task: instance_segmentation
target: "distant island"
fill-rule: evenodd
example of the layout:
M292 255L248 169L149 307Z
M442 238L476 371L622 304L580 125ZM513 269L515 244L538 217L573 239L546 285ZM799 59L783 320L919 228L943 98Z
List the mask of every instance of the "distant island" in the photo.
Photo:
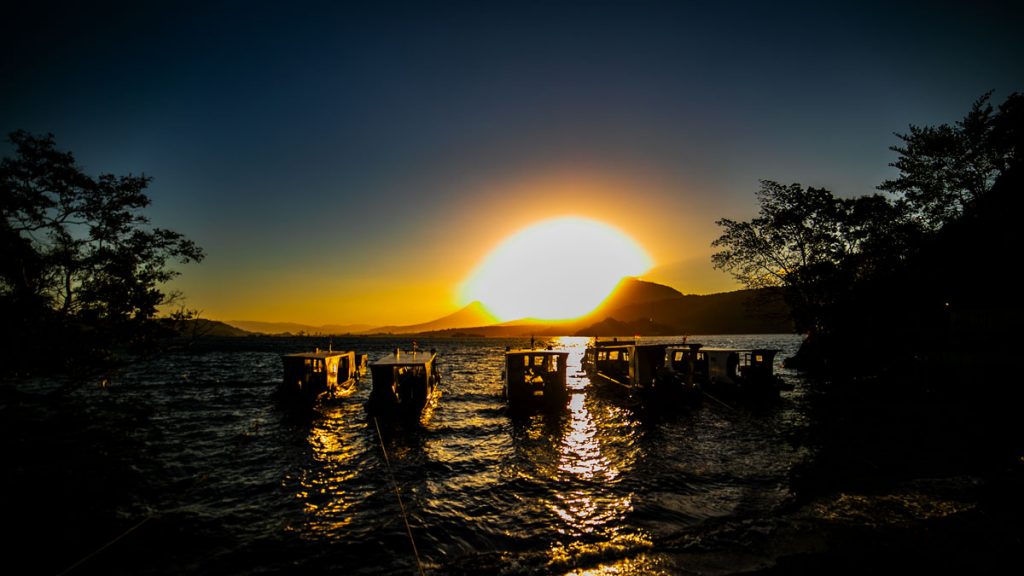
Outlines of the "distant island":
M198 335L227 336L274 335L281 336L326 335L374 336L411 335L426 337L517 337L566 335L589 336L652 336L686 334L745 334L794 332L789 310L779 291L771 289L745 290L706 295L685 295L671 287L634 278L623 278L610 297L595 310L581 318L564 321L530 319L496 322L479 302L474 302L453 313L429 322L410 325L313 325L230 320L226 321L200 320L191 329Z

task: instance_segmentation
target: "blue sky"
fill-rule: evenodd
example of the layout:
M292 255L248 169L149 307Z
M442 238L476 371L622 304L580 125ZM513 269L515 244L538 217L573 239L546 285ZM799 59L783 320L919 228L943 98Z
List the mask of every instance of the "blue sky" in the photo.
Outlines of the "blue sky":
M206 262L185 268L176 284L208 318L337 322L421 322L455 309L459 284L501 239L538 219L573 214L603 219L640 242L658 264L650 277L687 292L709 292L734 287L707 259L719 217L742 218L753 213L758 178L823 186L843 195L870 193L888 175L896 133L911 125L954 122L988 89L997 103L1021 88L1024 54L1019 4L1008 2L857 3L665 2L342 2L106 3L72 4L37 2L4 8L0 129L50 132L89 171L153 175L151 216L157 224L184 232L207 250Z

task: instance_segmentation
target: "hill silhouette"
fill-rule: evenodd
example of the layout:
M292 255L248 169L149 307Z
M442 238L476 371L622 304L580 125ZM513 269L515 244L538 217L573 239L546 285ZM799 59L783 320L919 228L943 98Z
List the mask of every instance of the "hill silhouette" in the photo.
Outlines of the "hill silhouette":
M776 290L744 290L708 295L685 295L668 286L627 277L622 279L610 297L592 312L581 318L567 321L547 321L529 318L494 324L468 324L469 320L479 317L482 307L476 302L455 313L432 322L410 326L375 329L373 333L413 334L443 336L465 335L495 337L508 337L568 335L643 335L734 333L784 333L793 331L788 308Z
M376 334L413 334L462 328L491 325L496 322L494 316L487 312L480 302L475 301L453 313L429 322L412 325L395 325L378 327L363 331L363 333Z
M614 316L614 312L627 307L676 299L684 296L678 290L664 285L625 276L618 284L609 297L596 308L584 317L588 319Z
M769 289L759 290L743 290L707 295L686 295L669 286L630 277L622 279L609 297L593 311L580 318L561 321L526 318L498 323L480 302L473 302L453 313L428 322L409 325L389 325L374 327L367 325L312 325L247 321L230 321L216 331L223 335L244 335L254 333L278 335L307 334L396 335L514 337L572 335L666 335L670 334L783 333L793 331L788 308L777 291ZM232 326L241 330L235 334L226 329Z
M220 337L241 337L254 335L252 331L247 331L223 322L205 319L175 320L164 318L158 320L159 324L178 336L185 337L201 337L205 336Z
M245 320L227 320L226 324L248 332L271 335L284 335L307 334L313 335L324 334L355 334L371 329L373 325L363 324L353 324L347 325L331 324L318 326L289 322L268 322Z
M579 335L608 335L600 324L609 318L624 322L646 322L654 332L662 332L667 326L677 334L746 333L780 333L793 331L788 309L779 292L774 290L741 290L711 295L678 295L674 297L654 300L640 298L635 301L620 299L615 307L601 308L581 320L575 333ZM641 296L653 296L656 292L652 290L637 290Z

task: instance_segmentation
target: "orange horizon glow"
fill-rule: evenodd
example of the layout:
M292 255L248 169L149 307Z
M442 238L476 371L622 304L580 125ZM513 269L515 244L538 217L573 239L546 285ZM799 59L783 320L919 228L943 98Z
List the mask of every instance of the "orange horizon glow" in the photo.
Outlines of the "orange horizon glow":
M696 206L684 183L662 179L658 175L609 167L571 166L464 183L454 189L461 202L445 209L442 217L421 218L415 225L385 226L382 233L367 234L365 243L340 242L331 253L278 245L258 253L210 252L202 265L192 265L168 287L186 294L188 307L198 308L207 319L293 323L311 326L404 326L435 321L478 299L468 294L467 282L501 244L527 228L560 215L592 220L611 228L641 248L651 267L639 266L613 272L601 291L610 292L623 276L636 276L689 293L716 293L740 288L729 275L711 268L710 243L717 230L713 222L695 218ZM599 269L604 263L585 263L593 247L562 248L554 244L542 249L573 274ZM503 321L527 318L551 323L590 312L579 308L496 313L495 304L483 297L484 308ZM370 222L389 222L394 213L367 215ZM587 307L598 307L609 293L592 297ZM555 275L545 273L536 282L551 284ZM310 231L317 244L332 242L329 231L322 240Z
M526 227L506 238L480 262L461 287L462 304L478 300L487 311L502 321L530 318L542 320L566 320L583 316L596 308L609 297L623 277L640 275L650 269L653 262L641 246L621 231L600 221L574 216L543 220Z

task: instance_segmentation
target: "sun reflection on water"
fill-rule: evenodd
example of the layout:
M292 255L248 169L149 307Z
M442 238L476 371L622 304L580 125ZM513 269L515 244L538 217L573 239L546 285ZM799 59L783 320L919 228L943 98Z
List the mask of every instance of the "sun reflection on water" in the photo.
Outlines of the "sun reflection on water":
M357 476L357 469L350 464L357 456L358 449L344 438L332 425L334 418L325 418L324 422L310 430L308 438L312 460L316 465L305 471L299 480L300 488L294 496L302 502L305 521L304 530L318 536L337 535L353 521L352 509L358 495L348 493L344 487Z
M612 576L669 574L664 559L651 554L653 543L646 537L635 535L624 535L602 543L587 543L575 542L566 546L556 546L550 551L547 572L558 572L574 576Z
M634 510L634 493L621 484L624 477L635 466L638 456L633 440L637 433L633 420L586 393L590 382L580 368L588 338L562 337L552 342L553 346L570 352L567 364L571 394L555 445L557 460L551 472L560 488L550 495L546 507L558 520L552 523L553 529L563 537L552 543L548 551L548 571L576 574L645 574L662 572L657 563L648 556L652 544L649 536L641 531L625 529L627 516Z
M584 393L572 394L568 408L569 416L559 447L558 473L572 488L555 493L548 507L561 521L560 533L568 535L593 534L597 532L614 532L616 525L621 518L632 510L631 496L614 493L610 486L620 477L620 470L617 465L603 454L596 424L586 405Z
M558 469L585 480L597 478L612 480L618 476L618 471L602 453L600 444L597 438L597 426L586 407L584 394L573 394L568 407L571 417L568 428L561 444L561 457Z
M589 383L582 368L582 362L589 339L588 337L581 337L564 336L553 339L549 344L555 348L568 351L569 355L567 359L567 386L570 391L583 391Z

